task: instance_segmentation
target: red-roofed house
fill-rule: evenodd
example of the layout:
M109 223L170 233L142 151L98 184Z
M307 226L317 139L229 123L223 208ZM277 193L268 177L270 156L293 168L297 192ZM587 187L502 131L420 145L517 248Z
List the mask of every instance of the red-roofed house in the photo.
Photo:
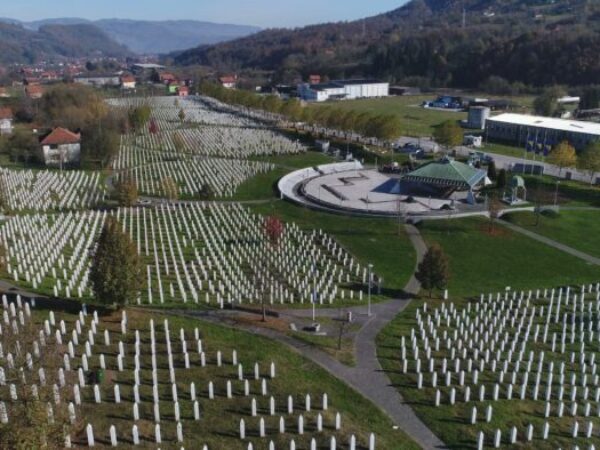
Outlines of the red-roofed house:
M38 85L29 85L25 87L25 91L27 96L32 99L38 99L42 97L44 92L44 90L42 86Z
M228 76L223 76L219 78L219 80L222 86L229 89L235 88L237 83L237 75L226 75Z
M121 88L124 89L135 89L136 87L136 78L131 75L123 75L120 80L121 82Z
M4 108L0 108L0 135L11 134L13 130L13 114L11 109L7 107L2 107Z
M10 93L8 91L6 87L0 87L0 98L8 98L10 97Z
M61 167L65 164L72 164L80 162L81 148L81 137L80 133L75 133L63 128L57 127L47 134L41 137L40 141L43 157L46 165L53 166L59 166Z
M180 97L187 97L189 94L189 88L186 86L181 86L177 88L177 95Z
M314 74L309 76L309 83L312 84L320 84L321 82L321 76L319 75Z
M173 83L177 81L177 77L173 74L168 72L163 72L159 74L159 78L160 82L167 85Z

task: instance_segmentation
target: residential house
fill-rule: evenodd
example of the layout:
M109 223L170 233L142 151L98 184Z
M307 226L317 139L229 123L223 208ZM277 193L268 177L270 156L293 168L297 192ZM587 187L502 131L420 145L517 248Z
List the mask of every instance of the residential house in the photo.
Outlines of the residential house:
M0 98L8 98L10 97L10 93L8 91L6 87L0 87Z
M59 166L75 164L79 163L81 155L81 134L73 132L64 128L57 127L47 134L41 137L40 142L43 160L47 166Z
M28 97L32 99L38 99L42 97L44 92L44 90L42 86L38 85L29 85L25 87L25 92Z
M119 76L117 75L107 74L109 75L84 75L78 76L74 78L74 82L78 84L95 87L115 86L119 86L120 82Z
M227 75L225 76L220 76L219 80L222 86L228 89L232 89L236 87L237 81L237 75Z
M180 97L187 97L189 94L189 88L186 86L179 86L177 89L177 95Z
M0 108L0 135L12 134L13 129L13 114L11 109L7 107L2 107L4 108Z
M158 74L159 82L168 85L172 84L177 83L177 78L174 74L167 72L162 72Z
M124 89L135 89L136 87L136 78L130 75L124 75L122 76L121 77L121 88Z

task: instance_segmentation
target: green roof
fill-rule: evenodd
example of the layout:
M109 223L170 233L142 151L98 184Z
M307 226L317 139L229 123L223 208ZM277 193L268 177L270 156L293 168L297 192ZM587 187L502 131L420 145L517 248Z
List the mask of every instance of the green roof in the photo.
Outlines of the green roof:
M422 182L439 185L454 186L467 189L475 186L485 178L486 172L450 158L443 158L443 159L426 163L403 177L404 180L411 181Z

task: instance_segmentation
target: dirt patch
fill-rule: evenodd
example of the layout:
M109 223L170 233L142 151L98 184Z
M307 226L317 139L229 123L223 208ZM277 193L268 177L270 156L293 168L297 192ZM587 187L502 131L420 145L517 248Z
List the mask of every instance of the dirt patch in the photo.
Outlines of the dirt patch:
M492 237L506 237L510 235L510 232L505 228L502 225L496 224L490 227L488 223L480 225L479 230L482 234Z
M230 318L234 323L239 324L243 326L253 326L271 329L282 332L286 332L289 331L289 323L286 321L280 318L267 317L267 321L265 322L262 321L262 316L257 314L251 314L241 313L236 315Z

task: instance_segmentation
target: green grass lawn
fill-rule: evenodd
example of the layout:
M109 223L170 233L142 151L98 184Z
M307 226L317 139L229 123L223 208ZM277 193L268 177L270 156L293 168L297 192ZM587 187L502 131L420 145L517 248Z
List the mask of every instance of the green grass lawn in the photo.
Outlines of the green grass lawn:
M558 186L558 204L568 206L587 206L600 207L600 187L576 181L561 180ZM539 176L525 175L524 177L527 189L527 198L533 201L537 199L545 204L553 204L557 188L557 179L549 176Z
M464 120L468 116L463 112L442 111L420 107L423 101L434 99L436 95L432 95L391 97L378 99L366 99L335 102L327 102L319 104L311 105L311 107L320 107L321 105L332 106L346 110L354 110L360 113L365 112L371 112L381 114L398 114L404 123L403 132L404 135L415 136L431 136L433 131L433 126L438 124L447 120Z
M476 449L477 432L484 431L486 438L485 448L492 448L491 439L496 429L502 429L502 448L537 449L571 449L577 444L581 448L586 448L593 443L597 448L600 441L596 432L592 439L586 439L580 431L577 441L571 437L572 421L577 420L581 428L589 420L594 421L594 429L599 425L592 417L584 418L580 405L579 417L573 417L567 411L561 419L556 416L557 403L556 396L552 401L552 414L548 419L544 418L545 373L543 379L538 402L531 400L531 389L526 400L519 400L517 388L512 400L506 400L506 385L502 386L499 400L479 402L477 389L473 388L471 376L466 376L467 383L471 385L471 402L464 403L464 388L457 387L455 406L448 405L449 390L442 381L438 385L443 394L439 408L434 406L435 389L431 385L431 377L426 368L424 379L424 390L416 389L417 381L412 361L409 365L409 373L403 374L399 351L402 335L409 343L411 330L418 327L415 317L417 308L422 308L424 299L413 301L402 314L392 321L377 337L378 359L394 385L417 414L452 450ZM567 379L574 373L580 374L579 368L571 369L569 355L573 352L578 353L579 341L567 345L565 354L551 352L550 344L528 344L526 352L544 350L546 355L545 361L554 361L555 366L565 361ZM486 374L479 377L479 384L486 384L486 399L490 399L492 386L498 380L498 371L492 373L488 368ZM516 445L507 445L509 428L513 426L518 427L519 439ZM534 427L534 442L524 443L524 428L531 423ZM550 435L547 441L541 441L541 430L546 420L550 423ZM469 424L472 406L478 407L478 421L476 425ZM494 409L491 423L485 423L485 409L489 403ZM452 299L460 315L467 301ZM430 311L440 307L440 301L426 299ZM560 333L562 322L551 326L550 333ZM598 342L589 343L589 352L598 352ZM535 301L538 306L548 306L548 300ZM570 412L570 400L565 402L565 410ZM457 376L453 375L453 385L458 386ZM431 353L439 362L443 356ZM550 282L546 287L556 286ZM515 332L508 326L507 331Z
M497 223L492 233L488 233L488 221L477 218L471 218L448 221L432 221L419 225L424 238L429 244L436 242L442 246L449 259L451 275L449 286L449 292L452 299L467 296L477 296L481 293L503 290L507 286L517 289L530 289L547 286L588 283L600 280L600 272L597 266L590 265L579 259L507 229Z
M267 204L252 205L250 209L263 214L274 214L287 221L295 221L301 228L322 230L335 237L338 242L364 265L370 263L374 264L374 272L383 277L385 289L383 293L392 296L398 295L400 291L408 281L414 268L415 260L415 252L402 226L399 231L398 222L393 219L365 218L351 217L320 212L297 206L287 201L274 201Z
M519 225L532 231L594 256L600 257L600 211L574 211L564 210L557 215L553 214L542 214L538 216L530 212L522 212L514 213L503 216L503 220Z
M94 356L89 359L90 370L99 369L99 353L105 354L107 367L105 381L100 384L103 401L98 404L94 403L91 387L83 388L84 403L77 413L79 420L70 434L76 444L85 445L84 427L88 422L93 424L97 447L109 447L108 432L110 425L115 425L122 446L131 438L133 387L133 350L135 339L134 329L140 331L141 350L140 419L137 423L142 440L142 448L156 447L152 444L154 430L150 353L149 320L153 318L156 328L156 347L160 400L162 449L178 449L182 445L176 445L174 416L163 326L163 320L168 318L173 346L173 355L186 448L200 449L206 443L210 449L246 450L248 442L253 442L255 448L264 448L272 438L278 448L285 448L293 437L300 449L307 448L311 436L315 436L320 446L324 446L331 435L336 434L339 443L345 445L351 434L355 434L361 444L365 447L370 431L376 434L379 449L418 449L417 445L401 431L393 429L391 420L363 397L313 363L279 343L240 331L186 318L128 310L128 329L133 331L124 336L120 332L120 313L101 317L99 330L110 329L112 336L111 345L107 346L99 335L93 351ZM260 396L260 381L254 381L254 362L260 365L261 376L268 378L268 395L276 398L277 414L272 418L268 411L268 397ZM307 393L314 399L312 412L304 412L306 423L306 436L296 434L295 422ZM243 396L243 383L237 380L237 366L231 365L231 355L234 348L244 369L245 377L250 379L250 397ZM250 398L257 398L259 416L264 416L267 427L267 440L258 438L258 417L250 417ZM321 396L325 391L329 397L329 410L323 411L324 427L323 433L317 433L314 427ZM121 339L128 350L125 369L122 373L112 369L116 367L117 344ZM201 419L195 422L188 384L194 381L201 411ZM207 364L201 368L193 336L195 327L199 328ZM184 369L179 333L181 328L185 330L191 368ZM294 396L295 414L289 417L283 410L288 395ZM77 316L65 313L57 313L57 320L65 320L68 329L72 328ZM336 411L342 413L342 429L337 432L331 427ZM241 417L246 421L247 441L240 441L238 431ZM279 434L276 430L280 414L285 417L287 433ZM232 379L234 396L229 400L225 395L225 382ZM113 386L117 382L120 386L122 403L114 403ZM211 380L215 387L215 399L207 399L207 386ZM271 380L268 374L270 362L275 362L277 370L276 377ZM216 363L216 351L222 351L224 366L218 367ZM83 353L83 341L80 341L77 353ZM67 398L71 393L66 389L62 395ZM36 313L40 321L43 315Z

